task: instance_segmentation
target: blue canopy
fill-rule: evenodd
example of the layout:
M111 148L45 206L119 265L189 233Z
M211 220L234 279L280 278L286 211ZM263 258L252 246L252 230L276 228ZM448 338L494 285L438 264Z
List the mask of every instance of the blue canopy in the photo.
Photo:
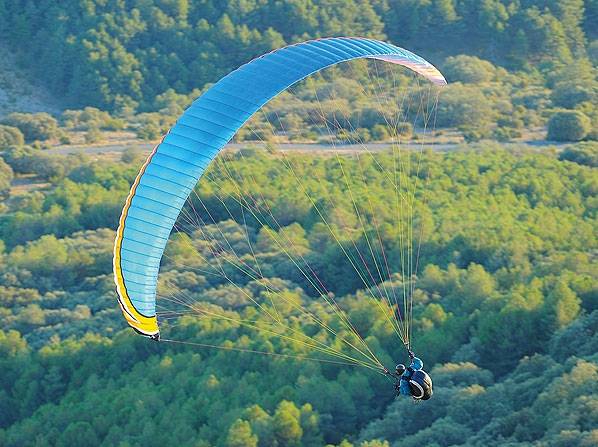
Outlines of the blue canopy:
M156 287L161 258L171 231L187 198L209 164L247 120L271 99L289 87L313 73L341 62L362 58L373 58L405 66L422 75L435 84L443 85L447 82L438 70L419 56L391 44L371 39L342 37L314 40L282 48L255 59L224 77L198 98L182 115L150 155L135 179L121 215L114 248L114 275L120 306L129 324L142 335L158 338L159 330L156 315Z

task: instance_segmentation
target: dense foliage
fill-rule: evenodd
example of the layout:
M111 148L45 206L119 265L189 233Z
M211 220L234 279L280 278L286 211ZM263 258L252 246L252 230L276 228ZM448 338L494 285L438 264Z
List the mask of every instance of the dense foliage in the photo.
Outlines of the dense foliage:
M491 138L508 142L550 125L546 137L556 141L575 141L598 138L597 16L594 0L540 1L460 1L370 0L358 1L300 0L289 2L181 1L79 2L60 3L44 0L0 1L0 17L11 50L19 54L20 65L62 99L65 107L85 107L84 111L66 111L60 119L66 128L86 129L86 142L94 143L101 139L100 129L123 129L126 119L141 138L157 139L200 92L225 74L254 57L281 46L314 37L341 35L356 35L389 40L421 54L443 70L450 84L441 94L437 124L438 128L456 128L469 141ZM341 103L345 108L350 139L385 141L389 135L378 122L367 119L379 112L380 104L363 97L361 87L364 71L349 72L341 67L334 83L313 80L302 85L291 104L276 109L282 114L273 123L280 130L284 128L291 140L312 141L320 137L310 117L320 108L324 114ZM2 119L2 124L20 129L26 140L69 139L57 129L55 119L45 114L27 115L16 113ZM270 131L261 129L258 134L267 138ZM113 117L90 106L110 111Z
M498 445L508 442L590 446L596 442L597 324L596 251L596 170L584 162L597 148L585 142L559 157L527 151L511 152L486 144L446 154L425 154L424 163L432 168L425 214L432 228L425 240L421 272L414 301L416 347L432 371L437 391L433 400L421 407L393 397L390 382L366 369L172 344L154 344L127 331L115 301L111 273L112 239L118 212L140 160L135 154L125 153L126 162L95 161L73 156L56 160L63 169L53 174L44 190L7 199L0 229L6 249L1 259L0 360L2 372L0 444L12 446L33 443L71 445L84 438L87 445L321 445L328 443L347 445ZM394 334L383 322L379 312L364 299L366 294L337 245L315 220L312 206L301 199L277 155L253 150L227 156L230 170L252 176L262 198L284 222L282 229L313 265L384 362L390 365L402 357ZM197 193L212 211L215 222L204 231L223 235L241 252L247 251L246 232L263 270L288 296L332 322L333 318L293 268L259 221L243 219L229 202L234 220L217 198L232 194L232 178L213 172L201 183ZM190 238L180 232L169 246L162 274L186 294L210 306L223 306L230 315L258 317L245 299L222 279L200 274L205 262L215 262L200 231L190 229ZM188 317L165 330L172 339L291 354L308 353L301 345L227 321ZM363 237L338 179L338 161L331 157L298 155L290 157L306 188L339 206L325 209L340 228L355 226L345 237L359 243ZM396 229L387 208L383 172L365 164L374 209L384 226L383 240L391 259L396 255ZM14 169L36 174L36 166L23 163L41 151L23 148L24 158L8 158ZM262 287L239 276L239 285L258 301L266 298ZM278 311L292 319L294 309L278 306ZM356 169L356 159L346 158L345 169ZM399 275L388 279L389 286L400 287ZM399 422L409 413L408 431ZM383 166L391 160L380 154ZM300 330L315 332L308 324Z
M299 0L283 2L275 1L220 1L206 0L199 2L162 0L119 2L92 1L59 3L49 0L2 0L0 4L0 16L9 44L19 55L22 63L33 70L52 90L72 104L79 106L91 105L120 110L133 108L156 109L156 97L171 89L186 94L215 80L253 57L286 44L321 36L352 35L388 39L401 45L419 51L440 66L444 56L463 54L475 55L511 69L524 70L542 87L557 88L556 96L570 102L582 102L596 96L596 89L570 78L561 85L551 74L565 66L592 65L586 57L595 57L597 44L596 2L591 0L527 1L516 2L506 1L448 0L421 2L417 0ZM481 63L452 78L454 61L448 59L446 63L449 79L469 83L488 79L487 66Z

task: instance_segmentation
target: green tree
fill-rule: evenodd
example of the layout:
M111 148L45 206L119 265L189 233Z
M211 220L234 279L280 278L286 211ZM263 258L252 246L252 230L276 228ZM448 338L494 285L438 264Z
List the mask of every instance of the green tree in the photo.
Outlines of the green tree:
M231 447L257 447L258 443L258 437L252 433L252 431L250 423L241 419L237 419L229 429L226 439L226 446Z
M20 353L25 353L28 347L26 340L22 338L20 333L15 330L4 331L0 330L0 352L4 357L14 356Z
M47 113L25 114L27 113L11 113L2 121L5 125L17 128L21 131L26 141L31 141L38 140L42 141L58 137L59 131L57 120Z
M0 157L0 196L6 196L10 189L12 181L14 177L13 171L11 167Z
M474 56L460 55L447 58L442 69L445 76L450 82L477 83L487 82L493 79L496 69L490 62L478 58Z
M496 287L495 279L481 266L476 264L473 264L468 267L466 275L462 281L462 285L460 293L463 307L466 312L472 312L476 309L479 309L484 301L492 297Z
M583 139L591 129L591 121L585 114L579 111L559 111L552 115L548 123L548 132L547 137L549 140L560 141L578 141Z
M17 127L13 127L4 125L0 125L0 149L5 149L14 146L19 147L23 146L24 142L24 137L21 131Z
M88 130L85 134L85 142L88 143L97 143L101 141L102 139L102 135L101 131L97 128L96 127L92 127L88 129Z
M568 147L559 154L559 160L565 160L592 167L598 167L598 142L589 142L585 143L582 143Z
M390 138L390 135L387 129L387 127L381 124L377 124L373 126L371 133L372 139L375 141L384 141Z
M60 436L56 445L65 447L78 444L84 440L85 444L91 447L100 445L100 442L92 426L87 422L79 421L81 422L74 422L68 425L64 431Z
M488 126L492 119L494 112L489 103L479 89L471 86L462 85L457 83L449 86L442 91L438 105L437 120L438 127L453 127L466 126L470 128L483 130Z
M273 417L273 424L275 435L282 445L287 446L295 446L300 445L300 442L303 435L303 430L301 426L300 419L301 414L300 411L293 402L282 400L277 407Z
M571 323L578 315L581 309L581 301L574 291L569 287L565 281L559 281L548 296L547 301L552 308L554 313L555 322L558 328L561 328Z

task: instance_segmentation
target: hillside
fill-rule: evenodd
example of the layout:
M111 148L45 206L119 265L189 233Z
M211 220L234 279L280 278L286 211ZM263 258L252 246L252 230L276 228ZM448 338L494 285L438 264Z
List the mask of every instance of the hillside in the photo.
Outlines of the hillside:
M592 0L526 1L519 2L499 1L488 2L447 0L423 3L416 0L348 0L341 2L327 0L282 2L270 1L240 3L233 0L193 2L188 1L108 2L88 1L62 4L49 0L3 0L0 5L9 48L19 55L23 65L36 75L56 95L66 100L70 107L94 106L110 110L138 108L143 111L155 110L160 96L170 89L182 94L201 88L254 57L284 45L318 37L352 35L384 39L418 52L443 69L445 57L465 54L481 58L512 71L527 72L546 87L552 88L551 73L565 65L583 68L586 63L596 65L598 17L596 2Z
M0 46L0 119L11 112L26 112L30 113L47 112L54 114L58 114L65 107L48 90L43 81L35 83L32 83L28 78L28 73L22 69L18 67L13 51L4 46Z

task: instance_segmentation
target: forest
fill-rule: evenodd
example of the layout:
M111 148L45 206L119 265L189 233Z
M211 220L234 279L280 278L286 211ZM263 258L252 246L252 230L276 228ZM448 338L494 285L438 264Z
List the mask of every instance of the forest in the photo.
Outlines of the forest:
M555 141L575 141L598 138L598 84L596 70L598 63L598 3L594 0L525 1L385 0L296 0L283 2L158 0L57 2L40 0L0 1L0 20L18 64L36 81L60 98L64 109L100 108L129 123L136 122L141 137L157 139L201 91L235 68L257 56L287 44L325 36L354 35L387 40L421 54L443 71L449 83L439 104L438 126L456 128L469 142L489 138L507 142L547 128L548 139ZM305 94L282 111L290 115L286 122L294 140L314 140L305 116L313 109L314 94ZM349 82L340 75L334 91L347 102L347 107L362 117L377 106L362 100L356 81L361 81L363 73L351 74ZM385 133L365 118L360 136L366 139L383 140Z
M105 109L123 110L140 107L142 111L156 110L156 97L171 89L179 93L186 93L215 81L236 67L263 53L290 43L323 36L348 35L387 39L426 56L433 63L439 64L444 57L465 54L478 57L513 70L526 72L543 87L552 88L556 83L550 74L563 66L596 65L598 46L596 22L598 6L595 0L530 0L516 1L438 0L421 2L417 0L318 0L264 1L212 0L159 0L55 2L51 0L3 0L0 4L0 15L9 45L19 54L20 60L72 106L92 105ZM595 93L591 88L574 89L569 85L568 90L572 99Z
M0 385L0 446L282 446L394 447L403 446L593 446L598 444L598 233L598 2L591 0L538 1L372 0L215 1L157 0L55 2L44 0L0 0L0 23L21 68L64 102L60 114L15 111L0 117ZM381 65L357 63L316 74L273 101L234 137L239 148L223 153L196 187L170 239L161 265L159 306L164 342L156 343L135 334L123 319L116 299L112 263L115 232L126 196L147 154L135 148L99 155L73 148L94 147L131 137L137 142L156 142L195 97L229 71L263 53L286 44L329 35L360 35L387 40L421 54L441 69L450 85L438 91L406 73L372 84ZM303 342L309 338L349 355L342 329L344 312L386 367L409 360L382 308L371 304L387 293L398 294L413 283L413 345L434 380L434 398L422 404L396 395L387 378L359 364L330 361ZM421 227L415 283L402 271L403 235L397 223L387 173L397 169L393 150L334 156L327 150L284 152L284 144L394 144L396 137L421 149L408 151L403 186L422 184L413 194L415 225ZM408 102L438 94L438 102L400 113L392 133L378 98L399 87ZM365 275L379 268L374 253L357 270L353 261L370 248L374 235L390 267L378 279ZM265 330L269 321L259 308L289 322L293 338ZM336 330L333 334L305 319L305 310ZM326 293L301 271L307 265L326 288ZM329 299L339 304L341 315L325 305ZM434 128L425 133L429 113L434 115ZM177 313L181 303L195 312Z
M416 349L424 350L439 391L425 407L394 399L389 382L364 369L252 354L150 343L126 330L115 301L111 272L113 232L124 197L141 160L139 154L126 153L117 161L95 161L78 155L54 159L61 169L47 178L51 186L31 194L7 199L1 227L5 249L2 258L2 428L0 439L4 445L50 444L69 445L84 437L89 445L162 445L176 442L185 445L388 445L498 445L504 442L587 446L595 444L598 323L596 276L596 192L598 188L595 164L587 163L588 152L596 156L596 145L582 142L562 152L507 151L492 143L479 143L448 154L426 153L426 161L434 165L428 207L433 228L425 242L422 269L414 300ZM313 210L304 203L288 201L294 186L275 168L277 155L254 149L229 161L231 168L252 173L271 207L280 209L286 224L280 230L295 242L333 290L339 302L389 364L400 354L393 332L386 327L334 242L314 219ZM224 176L211 183L201 181L197 192L213 210L214 225L243 252L244 232L250 235L262 267L293 298L323 314L308 284L301 281L260 223L231 220L216 199L233 184ZM191 235L192 245L180 243L186 234L175 235L162 271L181 290L201 297L200 301L238 313L247 312L247 300L222 280L199 274L194 267L213 261L200 232ZM286 353L304 353L302 346L248 329L231 322L189 317L170 329L170 337L188 341ZM328 182L317 181L335 169L332 158L297 156L293 160L297 169L318 173L305 184L343 205L332 218L350 220L351 210L330 174ZM13 166L21 171L47 176L31 154ZM265 292L258 283L239 283L259 301ZM395 422L407 412L417 421L406 431ZM383 238L390 252L397 240L391 224ZM372 204L384 216L384 194ZM399 276L387 279L390 287L399 287Z

